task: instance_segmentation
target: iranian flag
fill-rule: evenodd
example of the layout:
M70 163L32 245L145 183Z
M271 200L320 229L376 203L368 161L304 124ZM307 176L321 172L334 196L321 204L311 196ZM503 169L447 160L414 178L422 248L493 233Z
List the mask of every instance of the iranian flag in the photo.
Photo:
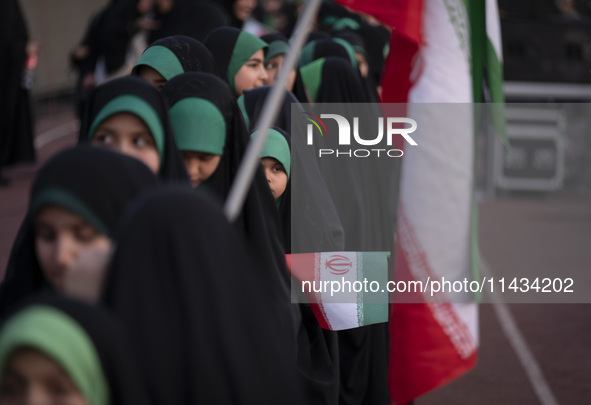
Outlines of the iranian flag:
M295 254L286 255L287 264L293 277L299 282L291 286L297 285L299 289L298 293L306 296L296 300L309 303L321 327L330 330L345 330L388 321L388 295L387 291L389 252L343 252L339 251Z
M383 102L409 103L407 114L417 121L420 131L415 138L419 145L407 147L403 156L394 269L395 280L472 279L478 277L477 227L473 191L474 130L476 119L469 103L482 101L484 80L489 85L491 98L502 102L501 53L496 2L487 0L338 0L345 6L371 14L393 28L389 53L382 80ZM393 404L404 404L456 378L475 366L478 346L478 317L477 304L473 302L453 303L446 299L425 297L422 304L393 303L390 309L389 385ZM422 103L458 103L437 108Z

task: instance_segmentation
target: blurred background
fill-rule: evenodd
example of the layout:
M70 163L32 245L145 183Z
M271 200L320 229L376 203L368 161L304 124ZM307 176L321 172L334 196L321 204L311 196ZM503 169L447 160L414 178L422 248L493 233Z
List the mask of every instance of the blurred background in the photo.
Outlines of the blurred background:
M564 267L582 273L591 270L591 49L591 0L499 0L505 85L508 149L491 128L483 128L477 143L476 184L480 210L480 246L485 270L495 275L519 266L553 270ZM474 370L452 383L417 400L417 404L579 404L591 402L591 317L589 304L480 306L480 344L478 365ZM108 0L20 0L31 40L39 41L41 48L31 93L35 114L37 163L13 166L5 171L12 184L0 191L0 277L5 266L12 242L26 209L30 182L37 167L56 151L75 142L78 126L74 106L78 75L71 63L72 52L81 41L94 14L107 4ZM262 0L258 7L277 6L277 0Z

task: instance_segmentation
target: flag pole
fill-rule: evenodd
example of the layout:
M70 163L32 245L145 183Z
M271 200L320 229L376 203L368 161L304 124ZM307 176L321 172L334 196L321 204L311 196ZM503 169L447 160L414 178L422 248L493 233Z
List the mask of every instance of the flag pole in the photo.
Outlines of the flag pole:
M277 116L282 101L285 95L285 87L290 71L295 67L300 51L303 46L307 34L322 0L309 0L306 5L296 26L289 52L288 52L277 80L274 84L264 106L258 130L258 135L249 142L245 155L241 163L224 208L224 212L228 220L232 222L238 217L257 168L260 163L259 155L265 143L269 129Z

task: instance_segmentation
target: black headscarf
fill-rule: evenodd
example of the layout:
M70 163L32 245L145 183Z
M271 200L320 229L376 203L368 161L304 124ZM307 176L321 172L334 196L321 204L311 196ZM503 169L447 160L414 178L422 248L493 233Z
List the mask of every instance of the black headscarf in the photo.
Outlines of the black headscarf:
M118 245L106 280L103 300L123 322L136 345L135 350L154 403L187 404L299 404L295 362L295 337L285 302L289 297L276 295L277 286L264 277L249 256L243 238L226 220L218 204L203 192L168 186L145 195L132 206L122 222L117 237Z
M145 50L133 69L132 74L137 74L138 68L143 65L150 66L161 74L168 80L174 76L188 71L199 72L213 73L213 57L207 48L200 42L190 37L183 35L175 35L160 39L154 42Z
M157 183L157 179L147 166L133 158L103 149L85 146L65 150L52 158L40 169L32 186L28 212L20 228L12 249L4 280L0 286L0 313L23 297L48 285L36 256L34 220L41 207L49 204L58 205L78 215L106 236L113 237L116 225L126 205L141 192Z
M306 44L307 44L313 41L323 39L331 39L331 37L329 33L323 31L317 30L313 31L311 31L308 35L306 40Z
M162 91L172 109L178 101L188 97L204 99L213 104L224 117L226 129L226 138L222 157L214 174L201 187L205 187L224 202L227 198L245 152L249 136L239 108L228 86L215 76L203 73L185 73L174 78L165 85ZM258 167L252 184L249 190L240 215L234 225L243 231L249 245L249 251L253 256L263 277L271 277L269 281L279 296L289 295L289 277L281 242L276 237L280 228L277 211L262 168Z
M94 90L88 103L86 112L81 125L79 143L88 143L92 135L90 131L100 123L95 121L105 107L109 105L108 110L113 110L112 114L123 112L128 112L136 115L143 114L150 117L156 117L158 122L154 125L160 128L162 138L159 142L153 128L143 119L152 132L158 147L160 158L160 165L159 176L165 180L189 182L183 161L175 143L170 126L167 106L159 91L144 80L136 77L129 76L112 80L98 87ZM147 105L149 109L143 107ZM102 118L106 119L109 115Z
M317 163L310 149L298 148L298 143L292 143L289 134L293 132L295 136L305 136L305 130L299 119L292 125L292 106L296 106L297 113L302 114L303 110L293 95L287 90L274 125L288 139L292 150L292 170L297 170L298 181L293 184L291 176L279 206L279 211L283 234L284 246L287 253L311 253L317 248L321 251L341 251L344 247L344 234L335 207ZM296 306L300 312L301 320L298 326L297 342L298 352L298 366L307 404L337 404L339 387L338 374L338 353L337 336L335 332L324 330L320 327L313 312L308 304L300 304ZM239 99L242 111L247 119L251 130L255 129L262 113L265 101L272 87L267 86L246 91ZM292 223L297 224L295 228L295 239L292 239ZM292 195L296 196L298 204L292 205Z
M180 2L177 0L172 10L168 14L160 16L160 20L161 26L150 33L149 40L153 42L168 36L177 35L186 35L202 42L212 30L229 24L230 18L223 8L214 2L186 1Z
M251 56L256 52L262 48L265 53L267 49L267 43L250 33L231 27L223 27L215 30L210 33L205 40L204 43L213 55L215 69L215 73L223 80L230 85L230 87L235 93L234 77L238 71Z
M369 67L369 74L372 76L373 82L377 84L381 83L381 78L384 64L389 47L390 37L390 32L384 27L380 25L376 26L366 25L362 25L357 32L364 40L366 46L367 56L367 60Z
M7 346L16 349L19 344L39 350L52 358L54 349L65 355L65 347L60 347L68 342L43 343L44 336L59 336L64 333L64 326L68 326L65 337L70 337L75 340L80 348L80 339L95 351L99 365L93 361L89 366L89 357L70 359L86 366L78 370L78 378L70 373L69 377L75 382L82 377L87 389L91 386L96 399L96 380L91 380L98 375L103 376L107 387L107 395L103 396L101 391L99 398L107 399L109 405L149 404L147 392L139 376L139 370L132 353L130 344L120 324L104 309L51 293L41 293L33 296L21 303L16 310L2 324L0 335ZM12 329L12 336L3 335L7 327ZM54 362L60 363L60 359L54 358ZM86 391L79 388L82 394ZM90 403L89 398L85 397L86 401ZM69 356L76 356L70 352ZM80 376L82 370L84 375Z
M290 178L288 185L280 206L280 216L283 232L286 252L300 253L313 252L313 247L321 247L323 251L333 251L342 250L344 243L343 231L333 203L317 163L310 149L302 149L297 147L299 143L291 143L291 135L290 142L292 150L292 167L296 167L298 179L294 189ZM303 110L293 95L286 90L282 105L275 121L274 125L289 134L295 129L295 136L305 136L305 127L301 125L303 117ZM238 100L247 119L251 130L255 129L263 111L264 104L272 87L266 86L246 91ZM292 127L292 106L296 106L296 110L302 117L297 117L297 120ZM292 216L297 221L296 234L296 239L292 241ZM295 193L299 205L291 206L291 193Z
M365 102L377 102L377 93L375 84L362 76L356 59L354 46L344 39L340 38L327 40L323 39L310 42L304 48L300 57L300 66L304 65L320 59L334 57L342 59L349 62L352 66L358 77L364 93L364 98Z
M352 55L347 50L343 44L336 42L332 39L319 39L310 42L305 46L300 57L300 64L301 66L322 58L331 57L337 57L349 62L356 67L356 62L353 64Z
M126 0L122 1L115 1L108 5L102 13L97 32L97 48L94 50L98 56L104 56L105 70L109 74L115 72L123 65L126 59L129 45L132 39L139 29L136 25L136 21L140 16L137 7L138 0Z

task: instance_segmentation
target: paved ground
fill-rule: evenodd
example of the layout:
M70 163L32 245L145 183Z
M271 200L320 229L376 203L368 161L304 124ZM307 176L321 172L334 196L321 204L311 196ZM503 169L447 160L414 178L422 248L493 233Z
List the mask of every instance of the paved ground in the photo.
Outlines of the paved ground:
M475 369L456 381L417 400L416 405L455 404L506 404L578 404L591 403L591 305L579 304L516 304L504 306L483 303L480 307L480 339L479 362ZM591 269L591 201L588 197L569 190L540 197L528 195L502 197L480 204L480 242L482 253L490 271L496 274L509 274L512 268L531 268L541 274L557 268L574 269L583 274ZM4 270L12 242L26 209L31 181L37 167L56 151L75 143L77 127L70 109L61 105L48 105L40 111L37 127L39 148L37 164L14 167L5 172L13 181L10 187L0 189L0 274Z
M416 401L417 405L454 404L496 404L591 404L591 304L515 304L507 306L523 341L515 343L514 337L506 331L508 319L498 316L499 305L483 304L480 308L480 345L478 365L473 371L452 383ZM561 192L542 196L524 195L503 197L480 204L480 243L482 254L492 272L497 274L509 274L512 268L532 268L531 274L546 274L557 269L585 276L591 269L591 199L577 192L566 190ZM540 375L535 375L535 364L539 365ZM519 360L526 352L532 357ZM528 377L528 370L534 377Z
M37 149L37 160L36 164L19 165L2 170L11 180L10 187L0 188L0 277L3 276L11 246L20 224L26 212L31 184L36 170L41 165L51 156L61 149L76 143L78 125L71 107L55 103L39 107L36 125L36 141L41 147Z

